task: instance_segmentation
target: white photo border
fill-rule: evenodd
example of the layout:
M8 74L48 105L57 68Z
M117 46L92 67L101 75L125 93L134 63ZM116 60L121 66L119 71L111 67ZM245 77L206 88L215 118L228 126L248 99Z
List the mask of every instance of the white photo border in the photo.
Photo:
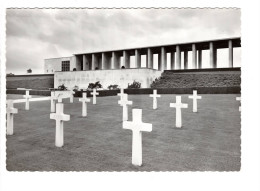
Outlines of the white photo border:
M123 2L119 0L113 1L99 0L85 1L83 0L69 1L46 0L41 2L30 0L25 1L11 0L7 0L1 5L0 20L0 26L1 78L1 136L0 140L1 144L0 153L0 190L6 191L11 190L27 191L72 190L156 190L196 190L203 191L214 190L218 191L225 190L231 191L260 190L260 118L259 110L260 106L260 101L259 97L260 93L260 60L259 56L260 52L260 0L245 1L241 0L186 0L144 1L140 0L128 1ZM6 169L6 160L5 111L6 88L5 81L5 38L5 9L12 7L29 7L33 8L60 7L125 7L123 8L132 7L190 7L194 8L199 7L221 8L228 7L236 7L241 8L241 15L242 63L242 111L241 158L241 172L8 172Z

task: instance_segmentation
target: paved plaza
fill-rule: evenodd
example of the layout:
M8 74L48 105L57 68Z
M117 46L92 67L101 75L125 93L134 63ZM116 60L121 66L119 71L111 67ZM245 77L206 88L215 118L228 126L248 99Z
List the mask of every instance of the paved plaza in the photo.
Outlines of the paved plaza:
M55 146L55 120L50 119L50 101L30 102L30 110L26 111L23 103L17 103L13 106L18 109L18 114L14 114L14 135L7 137L7 170L12 171L239 171L241 164L240 139L241 131L239 106L240 102L236 101L237 94L201 95L202 99L198 101L198 113L192 113L192 100L188 99L188 95L182 95L182 103L188 103L188 109L182 109L183 128L175 128L175 109L168 106L175 101L175 95L167 94L158 99L158 110L152 110L152 99L147 95L128 95L128 100L133 101L133 105L129 107L129 121L132 121L132 108L138 108L143 110L142 115L143 122L153 124L152 132L143 132L143 164L140 168L131 164L132 149L132 131L122 129L122 107L118 105L119 96L97 97L97 104L88 103L88 117L82 117L82 104L78 98L74 98L74 103L69 103L69 99L64 99L64 113L70 115L70 121L64 122L64 145L61 149ZM22 95L7 95L8 100L22 98Z

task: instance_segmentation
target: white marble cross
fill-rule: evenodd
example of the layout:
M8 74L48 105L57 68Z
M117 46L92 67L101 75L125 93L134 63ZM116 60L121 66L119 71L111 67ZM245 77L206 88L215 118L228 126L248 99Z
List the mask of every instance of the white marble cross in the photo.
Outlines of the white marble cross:
M157 97L161 97L161 95L157 94L157 90L153 90L153 94L151 94L148 96L153 98L153 109L157 109Z
M93 104L96 104L96 95L99 95L98 91L97 93L95 88L94 90L93 88L93 92L91 92L91 95L93 95Z
M132 130L132 164L135 165L141 166L142 164L142 131L151 132L152 130L152 124L148 123L143 123L142 120L142 109L133 109L132 111L133 121L124 121L123 124L123 129L128 129Z
M236 100L241 102L241 97L236 97ZM241 111L241 106L239 106L239 111Z
M63 113L64 106L63 103L57 103L56 106L56 113L51 113L50 115L50 119L52 119L56 120L56 128L55 145L58 147L62 147L64 144L63 126L63 124L64 121L69 121L70 119L70 115L67 115Z
M122 88L121 87L120 91L121 92L116 95L120 96L120 100L123 100L124 89Z
M57 99L58 99L58 103L62 103L63 97L63 95L62 94L58 94Z
M197 90L193 90L193 95L188 97L191 99L193 99L193 112L197 112L197 99L201 99L202 97L201 96L197 96Z
M133 102L132 101L128 101L128 96L127 94L123 94L123 96L122 100L120 100L119 99L118 104L123 107L123 112L122 119L123 121L127 121L128 119L128 105L132 105Z
M13 135L13 122L14 114L18 113L18 109L14 108L13 105L13 101L11 100L7 100L7 106L6 110L7 118L7 135Z
M50 96L51 102L51 112L55 112L55 100L58 98L55 96L55 92L53 91L51 91L51 98Z
M83 117L87 116L87 102L90 102L90 99L87 98L87 93L85 92L83 92L82 96L83 97L78 100L81 102L82 102L82 115Z
M70 96L70 103L73 103L73 100L75 92L72 90L70 90L71 95Z
M50 97L40 97L38 98L32 98L31 97L30 102L45 101L50 100ZM26 99L16 99L11 101L13 101L13 103L25 103L26 101Z
M172 107L176 108L176 127L181 128L182 126L182 116L181 109L184 108L188 108L188 104L185 104L181 103L181 96L176 96L176 103L170 103L170 107Z
M19 88L17 88L17 90L25 90L26 92L27 93L23 96L26 100L25 105L25 110L29 110L29 99L33 97L29 95L29 91L33 89Z

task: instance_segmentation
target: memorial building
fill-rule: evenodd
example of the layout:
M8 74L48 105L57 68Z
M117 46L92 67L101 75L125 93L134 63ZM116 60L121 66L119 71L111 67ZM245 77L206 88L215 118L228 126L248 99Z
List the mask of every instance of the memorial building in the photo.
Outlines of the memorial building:
M164 70L199 69L203 69L202 64L202 51L209 50L209 58L210 68L217 68L217 49L228 49L228 68L233 68L233 48L241 47L241 37L236 37L234 38L230 38L204 41L184 43L145 47L116 50L97 52L90 52L74 54L70 57L65 57L45 59L44 64L44 70L45 74L54 74L54 87L57 87L62 84L69 88L73 88L75 86L82 88L86 88L89 83L93 83L99 81L105 89L107 86L116 84L123 88L126 88L128 84L137 81L141 83L143 88L149 88L152 82L161 75ZM188 52L192 51L192 68L188 68ZM141 56L146 56L146 64L141 64ZM170 54L170 64L167 68L167 54ZM134 66L130 63L131 57L134 57ZM154 54L158 60L155 68ZM181 63L183 63L183 67L181 67Z

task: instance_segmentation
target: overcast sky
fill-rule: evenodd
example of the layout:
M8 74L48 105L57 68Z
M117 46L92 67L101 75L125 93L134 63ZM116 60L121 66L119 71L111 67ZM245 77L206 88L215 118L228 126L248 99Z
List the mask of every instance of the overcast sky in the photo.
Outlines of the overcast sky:
M183 42L199 41L203 40L234 37L241 36L240 23L240 9L102 9L17 9L8 9L6 17L7 21L7 39L6 43L7 53L7 73L21 74L25 74L27 69L31 68L34 73L43 73L44 59L48 58L70 56L75 53L118 49L176 43ZM234 55L234 59L235 65L240 65L240 58L236 58L240 55L240 50L235 50ZM222 64L226 60L227 52L222 52L218 58Z

